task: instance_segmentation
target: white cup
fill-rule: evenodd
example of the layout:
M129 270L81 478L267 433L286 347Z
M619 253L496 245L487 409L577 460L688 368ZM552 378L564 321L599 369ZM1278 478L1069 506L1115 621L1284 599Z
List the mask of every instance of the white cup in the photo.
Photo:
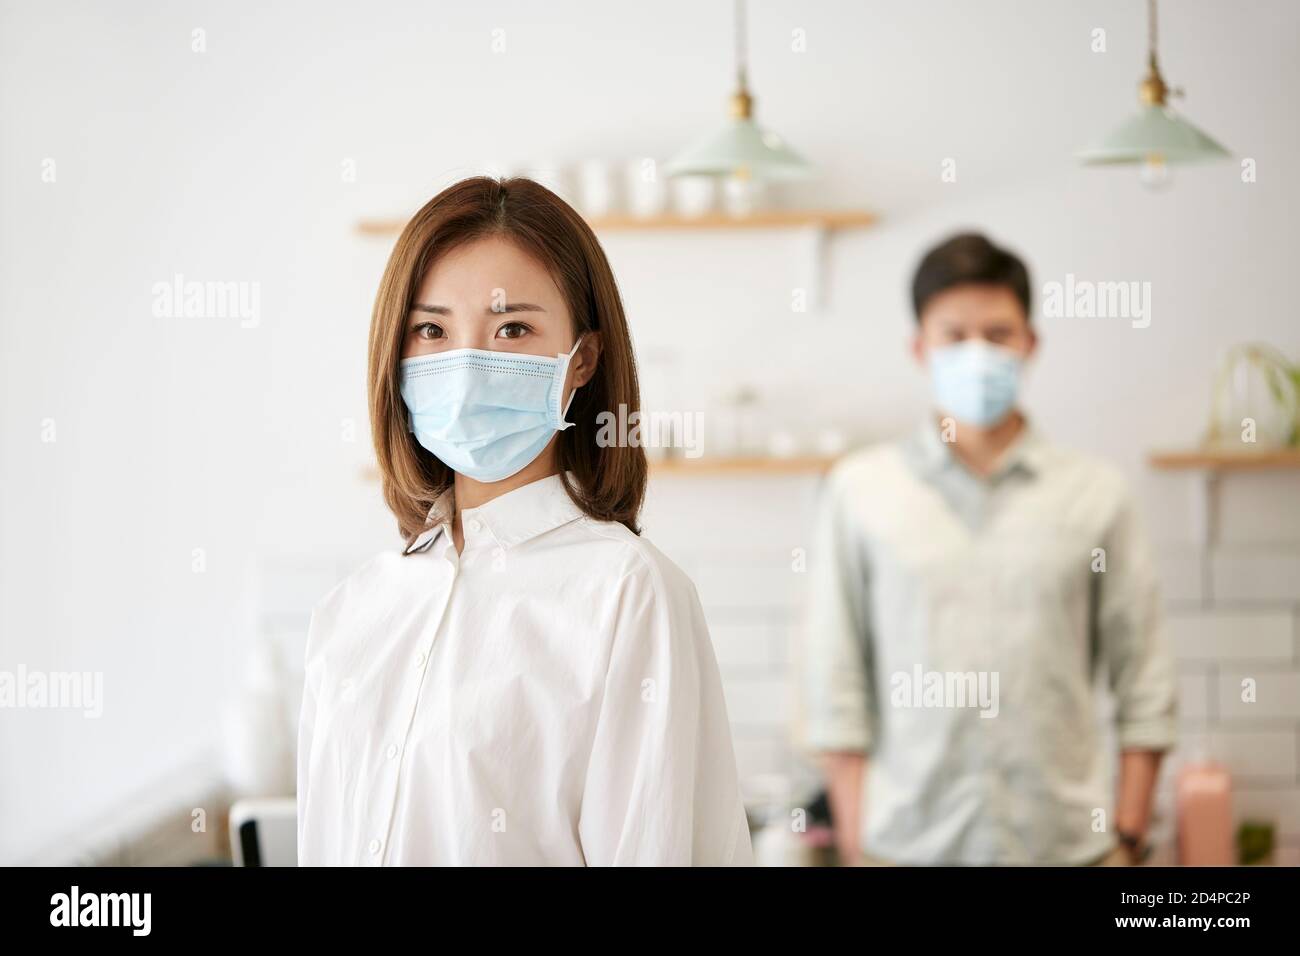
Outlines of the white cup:
M716 199L716 179L708 176L683 176L672 179L673 206L675 210L684 217L696 218L706 215L714 210Z
M590 159L579 163L576 170L576 194L577 204L581 212L588 217L600 217L608 215L616 210L618 202L614 171L610 163L597 159Z
M627 197L629 210L633 215L645 218L661 215L667 206L668 191L664 175L657 161L652 158L643 158L630 161L626 168Z

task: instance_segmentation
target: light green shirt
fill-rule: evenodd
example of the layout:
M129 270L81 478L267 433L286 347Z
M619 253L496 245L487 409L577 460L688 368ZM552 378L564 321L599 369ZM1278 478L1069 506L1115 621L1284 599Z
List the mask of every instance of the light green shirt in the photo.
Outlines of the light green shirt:
M908 440L851 454L831 471L821 503L817 546L809 559L810 590L802 669L803 743L816 750L868 751L862 836L867 853L897 863L1072 864L1093 861L1114 846L1112 764L1094 694L1099 684L1111 691L1115 737L1120 748L1168 749L1175 741L1176 695L1173 662L1164 640L1156 578L1132 500L1121 477L1111 468L1054 446L1028 426L989 478L976 477L952 453L929 421Z

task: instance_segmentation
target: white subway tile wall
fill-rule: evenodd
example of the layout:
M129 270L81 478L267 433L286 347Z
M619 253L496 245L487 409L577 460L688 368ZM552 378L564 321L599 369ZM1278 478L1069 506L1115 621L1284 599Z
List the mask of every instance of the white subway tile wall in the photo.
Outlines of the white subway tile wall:
M1213 600L1221 602L1274 602L1280 604L1296 601L1297 591L1300 587L1300 552L1276 544L1254 548L1238 546L1226 547L1212 555L1210 574Z
M1175 652L1180 661L1192 662L1257 661L1292 662L1295 649L1293 614L1288 610L1237 610L1193 612L1170 611L1166 623Z
M1300 863L1300 476L1285 471L1220 475L1211 496L1211 543L1203 547L1180 544L1161 557L1168 626L1180 673L1183 738L1162 779L1161 804L1165 827L1172 823L1173 786L1177 767L1185 760L1206 754L1223 763L1232 775L1235 819L1274 823L1278 843L1273 862L1283 866ZM1172 526L1155 529L1164 541L1186 540L1186 529Z

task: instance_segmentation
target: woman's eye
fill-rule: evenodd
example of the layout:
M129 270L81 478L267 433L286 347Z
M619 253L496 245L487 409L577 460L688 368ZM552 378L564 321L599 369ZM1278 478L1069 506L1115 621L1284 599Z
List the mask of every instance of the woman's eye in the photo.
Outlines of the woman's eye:
M497 336L503 338L512 339L521 337L529 331L528 326L522 323L514 322L502 326L498 331Z
M441 327L431 323L422 323L413 328L418 338L425 340L433 340L443 338L445 334Z

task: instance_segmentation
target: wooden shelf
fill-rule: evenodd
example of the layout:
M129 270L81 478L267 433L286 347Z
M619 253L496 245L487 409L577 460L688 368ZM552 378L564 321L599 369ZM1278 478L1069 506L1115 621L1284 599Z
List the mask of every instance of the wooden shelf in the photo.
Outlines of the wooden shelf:
M826 231L869 227L877 221L873 213L857 210L791 210L774 209L755 212L747 216L733 216L722 213L713 213L697 216L667 214L648 217L617 215L589 218L588 222L594 230L601 232L626 231L669 231L809 228ZM357 224L357 231L363 235L384 236L396 235L404 227L406 219L364 219Z
M1149 455L1149 462L1152 467L1164 470L1238 471L1300 468L1300 448L1264 449L1258 451L1203 448L1178 451L1154 452Z
M714 458L702 457L698 459L676 458L653 460L649 463L652 476L676 477L691 476L707 477L746 476L818 475L826 472L838 459L832 456L802 456L783 458L752 457L742 458Z

